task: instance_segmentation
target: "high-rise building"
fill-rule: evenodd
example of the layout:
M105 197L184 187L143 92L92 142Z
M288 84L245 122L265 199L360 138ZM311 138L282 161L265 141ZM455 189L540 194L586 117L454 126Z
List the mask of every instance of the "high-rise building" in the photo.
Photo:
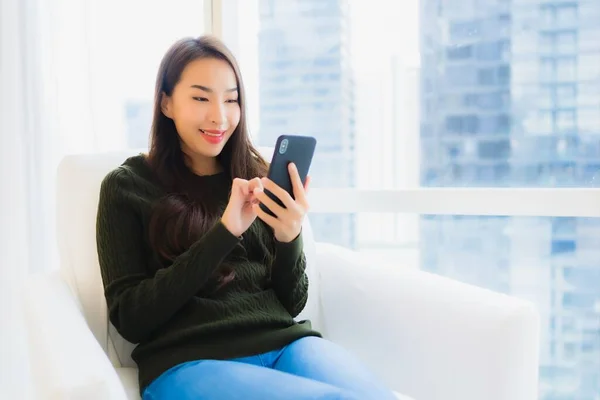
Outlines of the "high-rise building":
M310 135L318 138L317 150L311 169L320 173L313 176L313 186L340 187L354 186L355 176L354 167L354 102L352 72L350 56L350 30L348 4L347 0L291 0L285 1L259 0L259 116L260 121L259 144L263 146L273 146L278 136L284 134ZM317 239L347 246L354 246L354 216L342 214L312 216L311 221Z
M422 105L421 122L422 186L581 187L600 186L600 43L600 2L593 0L520 0L489 2L421 0ZM600 311L596 305L600 300L600 220L575 218L435 217L422 218L421 241L422 266L426 269L497 290L529 298L536 302L542 313L542 345L540 372L540 395L542 399L574 399L596 400L600 389Z

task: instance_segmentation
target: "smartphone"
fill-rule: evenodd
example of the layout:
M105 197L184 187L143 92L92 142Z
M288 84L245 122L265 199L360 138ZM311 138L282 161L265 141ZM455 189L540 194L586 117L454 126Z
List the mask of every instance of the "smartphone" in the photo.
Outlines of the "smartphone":
M289 163L294 163L298 170L303 186L306 182L306 180L315 151L317 142L315 138L310 136L288 135L282 135L277 138L267 177L290 194L294 199L293 188L288 169ZM281 206L285 208L282 202L274 195L269 191L265 189L265 194ZM260 205L261 209L270 215L275 216L262 202Z

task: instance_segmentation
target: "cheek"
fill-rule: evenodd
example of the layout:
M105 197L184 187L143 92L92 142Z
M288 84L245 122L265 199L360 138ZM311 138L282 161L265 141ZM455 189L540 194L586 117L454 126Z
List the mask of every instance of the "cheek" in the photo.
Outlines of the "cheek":
M196 124L204 118L206 113L204 109L200 103L189 102L179 107L179 111L177 116L181 121L182 124Z
M201 120L201 113L199 107L195 107L192 105L180 105L174 112L174 123L180 138L187 142L193 141L197 133L197 129Z

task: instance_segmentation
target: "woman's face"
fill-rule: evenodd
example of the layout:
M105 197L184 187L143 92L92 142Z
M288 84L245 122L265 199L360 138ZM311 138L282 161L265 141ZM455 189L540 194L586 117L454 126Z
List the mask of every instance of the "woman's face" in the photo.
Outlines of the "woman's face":
M194 160L209 158L213 158L220 154L224 146L240 122L241 111L238 96L237 80L234 72L230 65L225 61L214 58L205 58L193 61L186 66L171 96L164 95L161 104L163 113L169 118L173 120L180 138L182 151Z

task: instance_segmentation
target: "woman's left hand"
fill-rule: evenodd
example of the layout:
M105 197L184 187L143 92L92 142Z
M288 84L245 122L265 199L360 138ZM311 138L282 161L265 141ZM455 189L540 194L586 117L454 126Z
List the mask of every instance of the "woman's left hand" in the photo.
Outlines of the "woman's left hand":
M271 216L261 209L259 204L254 204L253 208L258 217L272 228L273 227L275 239L280 242L288 243L292 241L300 234L304 217L309 209L309 204L307 200L307 194L310 181L310 177L307 177L305 185L303 185L296 166L290 162L288 169L293 188L294 199L289 193L266 177L261 179L264 189L268 190L280 200L284 204L285 208L280 206L274 201L260 188L254 190L255 197L269 209L276 217Z

